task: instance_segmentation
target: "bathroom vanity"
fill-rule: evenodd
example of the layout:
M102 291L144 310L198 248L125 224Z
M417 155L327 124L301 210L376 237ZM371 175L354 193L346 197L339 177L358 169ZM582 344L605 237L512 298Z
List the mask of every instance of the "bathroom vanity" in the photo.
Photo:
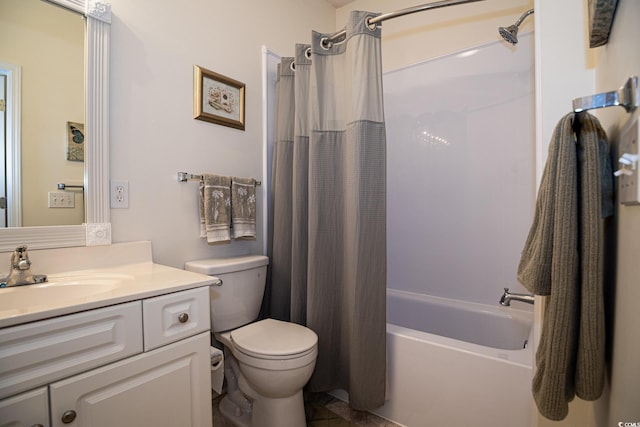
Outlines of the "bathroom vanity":
M152 263L150 242L129 244L36 251L31 251L34 272L48 273L49 281L43 284L0 289L0 426L194 426L211 427L210 342L209 286L215 278ZM72 270L63 265L65 259L85 268Z

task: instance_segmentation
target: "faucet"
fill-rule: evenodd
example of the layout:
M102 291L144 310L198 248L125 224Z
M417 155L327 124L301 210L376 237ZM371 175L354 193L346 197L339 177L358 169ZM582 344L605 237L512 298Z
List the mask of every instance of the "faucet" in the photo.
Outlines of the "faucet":
M14 251L11 257L10 267L10 271L8 276L0 280L0 287L4 287L19 286L47 282L47 275L33 275L30 269L32 263L29 259L26 245L19 245Z
M499 303L504 306L510 306L510 302L513 300L527 303L534 304L534 294L509 293L509 288L504 288L504 292L500 299Z

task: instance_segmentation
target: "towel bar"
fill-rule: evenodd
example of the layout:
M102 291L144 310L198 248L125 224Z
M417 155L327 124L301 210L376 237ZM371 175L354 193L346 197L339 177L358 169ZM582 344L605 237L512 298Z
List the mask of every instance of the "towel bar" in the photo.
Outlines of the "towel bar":
M82 185L70 185L63 183L57 183L57 189L62 190L69 189L67 188L72 188L83 189L84 191L84 186Z
M585 97L577 98L573 100L573 108L574 112L580 112L592 109L614 106L622 106L628 112L633 111L640 103L640 96L638 86L638 76L630 76L623 86L616 91L607 92Z
M185 182L189 180L197 180L199 181L203 179L202 175L192 174L184 172L178 172L177 175L177 181L180 182ZM261 185L261 181L257 180L255 180L256 186L257 186Z

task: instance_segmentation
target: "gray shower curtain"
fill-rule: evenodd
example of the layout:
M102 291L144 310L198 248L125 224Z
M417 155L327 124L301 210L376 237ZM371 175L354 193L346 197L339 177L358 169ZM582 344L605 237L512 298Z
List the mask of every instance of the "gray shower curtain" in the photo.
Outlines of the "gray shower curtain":
M305 325L315 331L319 338L316 368L308 387L313 391L327 391L341 387L349 392L350 405L356 409L371 409L384 404L386 369L386 147L383 111L380 43L381 29L367 26L367 19L377 14L353 11L346 27L346 39L327 48L321 43L326 34L313 32L311 45L296 45L296 58L282 58L277 86L276 138L273 161L273 244L271 252L271 316Z

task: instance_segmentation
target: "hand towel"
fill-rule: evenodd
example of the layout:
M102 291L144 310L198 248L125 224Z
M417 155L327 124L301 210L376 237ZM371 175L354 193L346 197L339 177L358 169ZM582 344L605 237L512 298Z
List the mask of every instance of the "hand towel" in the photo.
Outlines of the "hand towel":
M227 176L221 176L209 174L204 174L200 186L200 195L199 199L200 209L200 218L201 232L200 237L206 238L209 244L230 241L230 191L231 179Z
M613 213L613 182L606 135L597 119L587 113L570 113L561 119L554 131L538 195L533 223L526 241L518 268L518 279L530 292L546 296L542 333L536 355L537 368L532 385L534 399L541 414L552 420L563 420L568 414L568 403L575 395L586 400L596 400L602 392L604 384L604 338L603 256L602 218Z
M232 177L231 203L232 207L232 233L234 239L256 239L256 210L255 179L251 178L246 178Z

